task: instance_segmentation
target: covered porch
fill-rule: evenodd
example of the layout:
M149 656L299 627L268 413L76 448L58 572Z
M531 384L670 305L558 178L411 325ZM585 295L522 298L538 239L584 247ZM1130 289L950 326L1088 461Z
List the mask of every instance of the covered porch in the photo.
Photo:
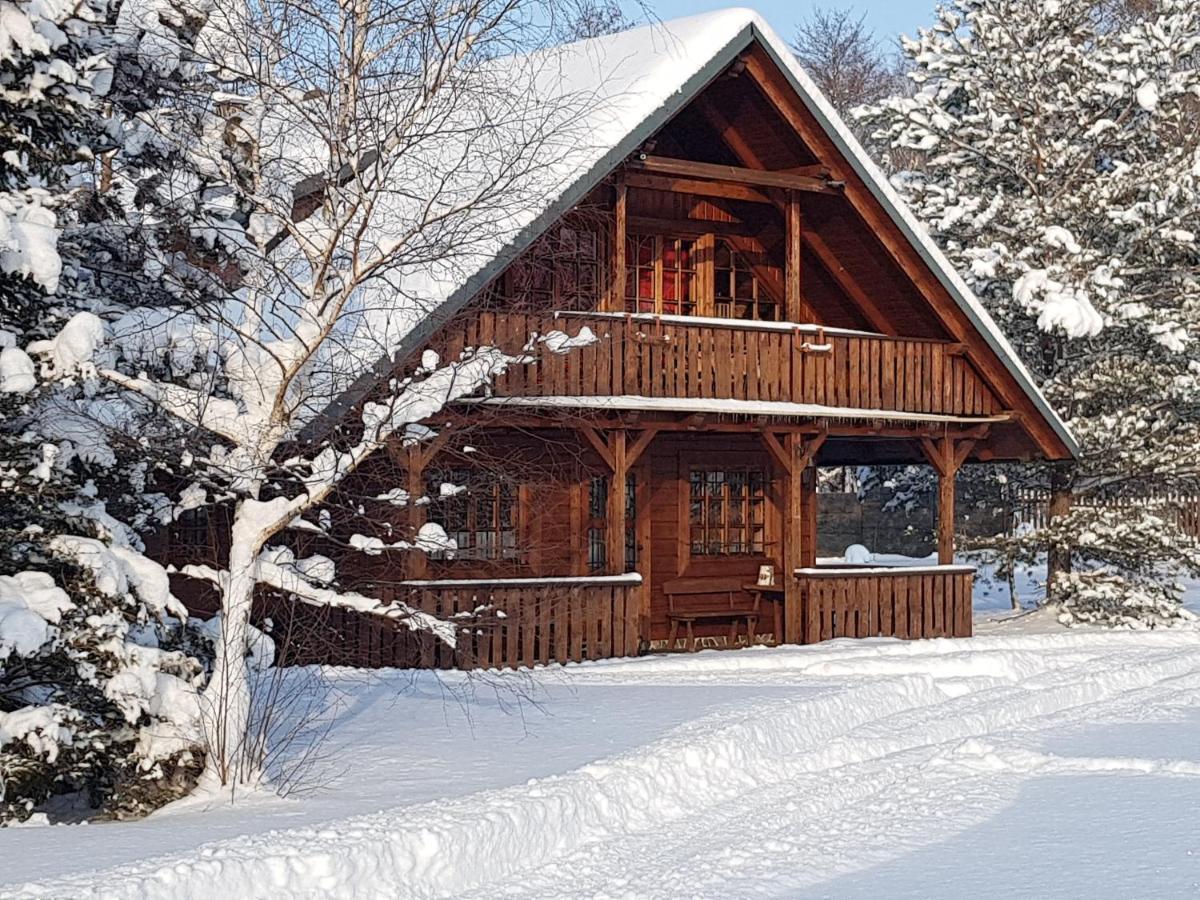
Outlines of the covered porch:
M691 409L687 398L674 402L684 409L666 410L661 403L620 409L621 398L605 398L606 408L566 408L553 397L538 403L500 399L472 401L471 421L493 414L497 423L560 449L575 441L581 472L560 501L535 501L540 528L521 528L525 539L540 546L539 565L484 578L468 559L434 566L392 586L394 597L437 615L487 608L470 638L481 666L517 666L708 646L817 642L837 637L892 636L910 638L971 635L971 568L953 565L955 474L1000 416L913 416L844 410L817 416L810 407L790 415ZM817 554L817 465L921 460L933 466L939 478L938 563L898 568L819 564ZM562 552L550 550L549 530L566 541ZM763 571L770 572L770 584L757 584Z

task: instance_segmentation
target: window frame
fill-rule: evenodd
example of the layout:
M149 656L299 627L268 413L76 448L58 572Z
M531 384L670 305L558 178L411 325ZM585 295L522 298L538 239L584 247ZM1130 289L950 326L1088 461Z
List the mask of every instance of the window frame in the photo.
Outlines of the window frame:
M737 558L761 558L769 555L772 543L771 524L772 493L771 470L767 466L756 463L692 463L686 467L685 489L682 506L685 512L686 542L689 559L706 560ZM705 492L695 493L697 475L702 484L720 483L721 524L715 530L721 534L718 543L711 544L708 517L712 501ZM730 475L744 477L743 496L736 498L730 493L735 480ZM734 502L741 504L740 522L735 522L731 512ZM701 504L701 522L697 524L694 513L697 503ZM740 543L731 538L735 528L743 533ZM696 541L696 527L701 529L700 541Z
M524 563L529 548L521 545L525 533L523 485L513 480L467 469L432 468L425 474L426 494L430 499L426 512L427 521L441 526L457 545L455 551L434 551L429 553L430 559L471 561L489 563ZM450 496L442 496L440 490L441 483L459 485L466 489ZM462 504L461 529L449 511ZM461 536L469 536L469 546L463 547ZM485 506L491 506L488 515L479 515Z

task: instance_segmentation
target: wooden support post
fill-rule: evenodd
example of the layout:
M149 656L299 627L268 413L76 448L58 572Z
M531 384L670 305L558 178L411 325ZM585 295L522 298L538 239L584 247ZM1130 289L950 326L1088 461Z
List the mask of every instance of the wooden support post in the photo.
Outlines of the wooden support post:
M794 191L789 191L787 196L786 217L785 288L785 304L787 320L794 322L802 321L803 311L802 280L802 213L799 194Z
M787 494L784 519L785 524L782 579L785 605L783 640L788 643L800 643L803 639L803 617L799 608L802 600L800 583L795 576L795 569L815 564L816 544L816 456L827 435L823 432L813 436L794 433L787 436Z
M1060 465L1051 468L1051 485L1048 510L1048 519L1051 526L1059 524L1071 511L1073 498L1071 488L1071 473L1067 467ZM1047 557L1047 594L1049 599L1056 600L1059 592L1054 585L1059 576L1067 574L1071 569L1071 551L1069 546L1055 543L1049 547Z
M926 456L938 475L937 530L937 542L938 564L949 565L954 562L956 483L957 473L974 445L974 440L945 436L937 438L921 438L921 446Z
M620 311L624 309L626 269L627 195L627 187L622 173L618 172L615 185L616 193L614 205L614 219L612 257L612 267L606 299L601 299L608 311Z
M607 570L609 574L623 574L625 567L626 520L627 498L626 494L628 466L626 447L626 434L622 429L613 432L608 443L612 459L612 469L608 494L606 549Z
M414 540L421 528L427 521L427 505L415 502L426 494L426 487L424 482L425 474L426 455L419 445L407 447L407 488L409 495L407 510L408 527L411 534L410 540ZM409 551L410 561L406 569L408 577L418 579L428 577L428 559L426 553L420 550Z

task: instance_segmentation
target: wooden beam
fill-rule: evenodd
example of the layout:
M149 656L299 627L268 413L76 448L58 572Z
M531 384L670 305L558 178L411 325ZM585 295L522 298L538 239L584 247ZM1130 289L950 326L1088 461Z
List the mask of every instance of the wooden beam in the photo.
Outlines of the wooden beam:
M764 443L771 455L784 473L789 473L791 469L791 460L787 451L784 446L772 432L764 430L761 433Z
M897 330L853 276L838 259L818 232L812 229L803 232L803 240L812 250L824 269L828 272L844 293L859 307L873 327L886 334L897 335Z
M626 448L626 431L618 430L612 433L609 442L612 460L612 467L608 495L606 546L606 559L609 574L623 574L625 566L625 548L628 468Z
M793 191L789 191L786 204L785 283L785 305L787 321L800 322L804 307L802 289L802 257L803 253L802 216L799 194Z
M626 452L626 465L630 468L636 465L644 451L646 450L660 429L656 426L649 426L641 431L631 446L629 446Z
M756 238L766 238L777 239L781 234L778 228L769 226L759 229L745 223L737 222L726 222L693 218L675 218L629 215L627 219L627 229L633 233L661 233L676 236L699 236L705 234L713 234L732 237L742 237L752 234Z
M625 174L625 182L631 188L690 194L764 204L772 204L773 200L766 194L746 185L660 175L654 175L634 170L627 170Z
M611 473L615 467L615 460L608 443L594 427L584 425L578 427L579 432L584 436Z
M736 166L729 166L655 156L645 156L631 161L630 166L652 173L677 176L684 178L701 179L829 194L839 194L841 189L822 179L780 172L753 169Z

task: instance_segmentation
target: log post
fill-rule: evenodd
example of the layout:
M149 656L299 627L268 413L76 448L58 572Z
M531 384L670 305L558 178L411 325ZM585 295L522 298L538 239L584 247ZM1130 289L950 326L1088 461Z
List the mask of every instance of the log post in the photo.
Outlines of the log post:
M937 527L937 552L939 565L950 565L954 562L955 531L956 475L974 445L974 440L964 439L956 440L949 436L935 438L921 438L922 449L938 476Z
M1054 466L1051 471L1051 484L1048 511L1048 526L1054 526L1070 513L1072 508L1071 473L1066 466ZM1071 569L1071 551L1069 546L1053 542L1048 548L1047 557L1047 600L1057 600L1054 584L1058 575L1069 573Z
M802 278L802 214L799 194L795 191L789 191L787 195L786 212L785 292L785 314L788 321L799 322L803 317Z
M627 188L623 174L619 172L616 177L614 208L614 224L612 236L613 243L612 252L612 267L609 279L609 288L602 302L608 311L620 311L624 309L626 270Z
M416 501L425 495L426 489L424 481L426 460L426 455L418 444L406 448L406 463L408 499L407 510L407 523L411 535L410 540L415 541L420 529L427 521L427 505ZM409 554L411 558L407 568L408 577L418 579L428 577L428 558L423 550L412 550Z
M800 608L803 601L800 582L795 575L796 569L815 564L816 548L816 456L827 435L823 432L816 435L790 434L787 440L787 491L784 520L784 570L781 574L785 605L783 642L800 643L803 639L803 612Z
M622 430L615 430L611 435L608 445L612 461L610 482L607 500L607 515L606 554L607 570L609 574L624 574L625 566L625 559L628 463L626 449L626 433Z

